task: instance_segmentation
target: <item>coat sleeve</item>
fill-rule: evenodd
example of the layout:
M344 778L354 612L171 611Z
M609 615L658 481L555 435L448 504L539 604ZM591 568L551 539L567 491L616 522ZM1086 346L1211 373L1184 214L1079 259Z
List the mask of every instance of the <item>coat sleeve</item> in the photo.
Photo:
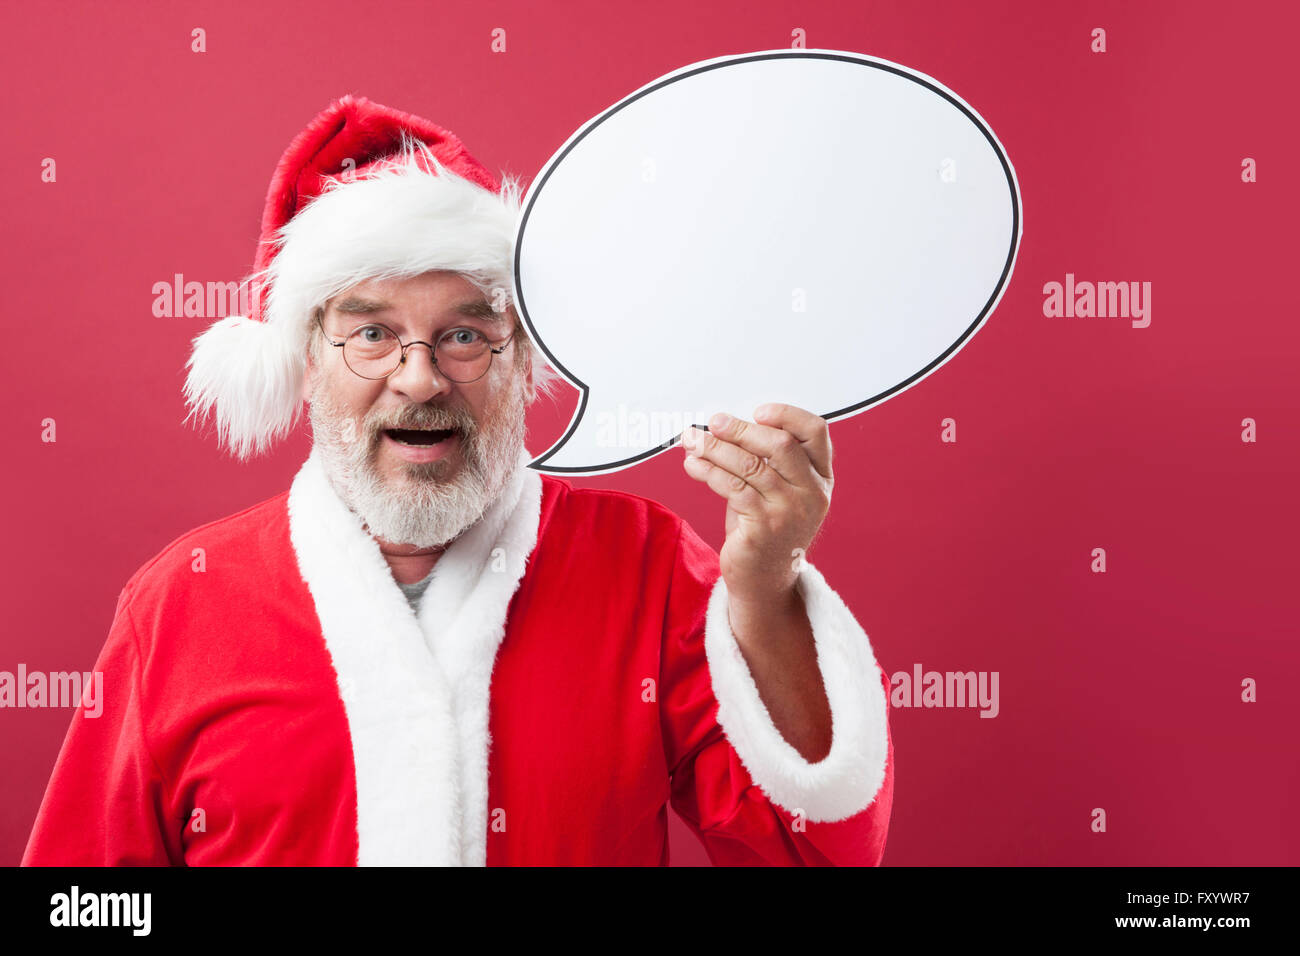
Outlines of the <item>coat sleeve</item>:
M882 858L893 797L893 748L888 723L888 678L876 661L869 640L844 603L813 566L805 561L796 581L807 610L833 721L831 750L819 763L809 763L783 738L771 719L729 626L726 586L719 574L718 555L683 521L665 614L660 683L661 716L671 778L671 805L702 841L711 860L717 865L877 865Z
M142 710L140 651L125 590L119 599L110 634L94 667L102 676L101 707L78 707L61 748L22 861L23 866L65 866L164 865L181 861L180 834L184 821L167 822L164 780L145 740Z

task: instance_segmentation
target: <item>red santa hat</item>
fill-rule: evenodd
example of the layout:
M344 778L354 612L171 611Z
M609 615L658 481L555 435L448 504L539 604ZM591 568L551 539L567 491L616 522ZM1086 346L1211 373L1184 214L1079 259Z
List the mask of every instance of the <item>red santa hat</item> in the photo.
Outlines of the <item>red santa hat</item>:
M278 163L268 191L253 275L246 280L252 292L250 314L224 317L195 339L184 390L190 418L201 422L212 412L220 442L241 459L264 451L294 427L302 411L301 393L310 328L316 308L362 279L412 276L437 269L462 273L501 309L512 302L511 266L520 199L519 182L506 176L501 184L468 152L456 135L427 120L353 96L343 96L323 111L293 140Z

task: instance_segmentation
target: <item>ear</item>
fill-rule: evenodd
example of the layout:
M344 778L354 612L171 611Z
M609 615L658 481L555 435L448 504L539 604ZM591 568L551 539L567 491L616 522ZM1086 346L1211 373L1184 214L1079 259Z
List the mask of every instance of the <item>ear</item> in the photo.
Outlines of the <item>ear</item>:
M307 339L304 370L300 398L302 402L310 403L314 379L319 372L319 368L314 361L317 348L316 336L319 332L314 320L307 334ZM321 310L317 310L314 317L319 317Z
M530 352L525 379L525 406L530 405L535 401L533 366L535 360L536 352L532 347L531 341L527 339L526 333L513 304L510 304L506 310L513 320L513 329L512 350L517 349L522 350L520 344L521 338Z
M302 402L310 402L314 379L318 371L313 355L313 345L309 342L307 349L304 373L302 380L302 386L300 396Z

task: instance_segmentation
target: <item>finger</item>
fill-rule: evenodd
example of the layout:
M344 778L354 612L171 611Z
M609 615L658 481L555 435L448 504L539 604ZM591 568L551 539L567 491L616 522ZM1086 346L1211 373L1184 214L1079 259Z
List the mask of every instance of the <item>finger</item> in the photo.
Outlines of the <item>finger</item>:
M805 448L795 435L781 428L767 424L747 421L720 413L709 420L710 431L720 438L739 445L757 456L767 459L775 471L789 484L805 488L818 487L821 481Z
M829 434L828 422L819 415L792 405L777 403L767 403L755 409L755 422L781 429L790 434L801 444L808 459L821 477L829 480L833 478L832 463L833 452Z
M716 493L728 501L730 505L736 512L749 516L758 516L763 511L764 499L754 487L731 473L707 460L694 455L687 455L683 460L683 467L690 476L705 483Z
M691 426L683 432L683 445L687 454L702 458L721 468L755 488L765 498L775 498L781 494L782 487L789 484L763 458L748 451L737 444Z

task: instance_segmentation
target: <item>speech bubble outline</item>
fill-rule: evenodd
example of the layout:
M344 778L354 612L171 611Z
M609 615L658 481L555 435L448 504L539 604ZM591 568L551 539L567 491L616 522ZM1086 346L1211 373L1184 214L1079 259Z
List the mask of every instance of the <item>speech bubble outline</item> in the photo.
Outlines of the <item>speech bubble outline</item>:
M681 429L690 423L707 429L705 414L696 421L687 421L662 441L618 460L575 465L545 464L558 455L583 426L591 394L591 386L561 360L542 334L528 306L523 275L528 226L545 187L562 164L591 135L638 101L673 85L716 70L775 59L833 61L867 67L904 79L932 93L957 110L985 140L1005 177L1010 218L1009 242L999 276L973 321L935 357L918 370L869 396L820 415L827 421L853 416L913 387L947 363L986 322L1006 292L1023 235L1022 203L1016 174L1006 151L990 127L967 102L934 78L896 63L863 54L834 50L773 50L724 56L687 65L646 84L583 124L551 157L529 187L523 203L516 238L513 275L516 307L529 335L553 368L580 392L580 401L563 436L528 466L545 473L594 475L614 472L668 451L679 442ZM750 410L736 407L729 410L744 417Z

